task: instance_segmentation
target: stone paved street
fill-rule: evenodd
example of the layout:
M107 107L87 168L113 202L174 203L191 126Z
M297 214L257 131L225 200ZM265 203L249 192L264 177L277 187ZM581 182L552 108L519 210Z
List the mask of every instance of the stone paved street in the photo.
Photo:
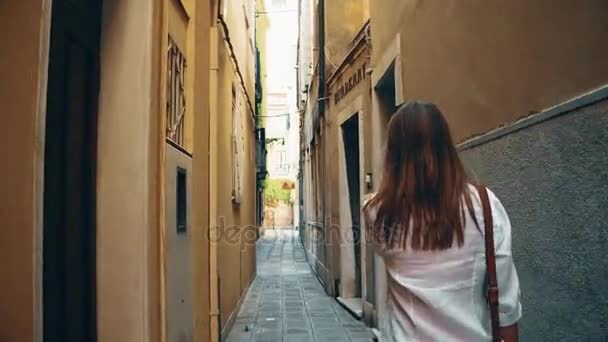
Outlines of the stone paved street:
M361 322L356 320L332 298L326 295L322 287L306 262L305 255L296 232L290 229L267 230L265 236L260 239L257 246L258 274L243 302L242 306L231 331L227 338L227 342L307 342L312 341L321 342L372 341L373 336L370 330Z

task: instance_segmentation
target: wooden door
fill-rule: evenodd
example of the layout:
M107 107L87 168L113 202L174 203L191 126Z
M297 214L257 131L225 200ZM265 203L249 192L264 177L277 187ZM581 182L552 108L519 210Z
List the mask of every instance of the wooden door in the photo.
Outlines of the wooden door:
M96 238L96 193L97 107L98 94L101 11L101 2L97 0L53 0L52 6L51 41L49 57L45 150L43 254L43 318L44 342L96 341Z

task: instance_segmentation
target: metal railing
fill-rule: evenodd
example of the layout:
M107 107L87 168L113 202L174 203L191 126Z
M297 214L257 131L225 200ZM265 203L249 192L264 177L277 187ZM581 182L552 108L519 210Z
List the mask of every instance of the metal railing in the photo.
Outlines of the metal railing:
M182 52L170 36L169 41L167 60L166 115L166 137L180 146L184 147L184 123L186 108L185 83L185 76L186 60Z

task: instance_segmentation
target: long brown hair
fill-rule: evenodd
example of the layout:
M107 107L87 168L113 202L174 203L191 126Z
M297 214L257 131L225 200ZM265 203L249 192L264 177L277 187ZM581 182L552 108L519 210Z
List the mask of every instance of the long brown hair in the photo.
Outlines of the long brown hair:
M452 247L455 239L459 247L464 244L465 206L473 218L471 200L468 188L469 181L452 139L447 122L437 106L430 103L410 102L401 106L388 123L388 136L382 180L378 191L365 205L363 209L368 225L367 233L368 238L389 248L399 248L406 249L408 244L415 250L443 250ZM370 210L375 212L374 218L370 219Z

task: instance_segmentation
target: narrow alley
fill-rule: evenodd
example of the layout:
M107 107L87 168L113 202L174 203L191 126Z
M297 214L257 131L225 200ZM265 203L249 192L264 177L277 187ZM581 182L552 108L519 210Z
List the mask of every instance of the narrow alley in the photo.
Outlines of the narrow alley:
M0 0L0 342L271 342L407 341L413 335L424 341L489 341L504 323L521 341L608 341L608 294L597 285L608 281L608 0ZM444 253L455 235L460 247L473 246L463 229L462 195L471 212L484 212L483 222L493 222L503 233L486 234L511 282L487 286L494 298L481 293L481 281L497 268L490 248L462 262L449 258L444 268L436 260L422 262L407 252ZM487 186L496 198L490 211L471 210L466 183ZM401 249L388 256L377 248L385 243L402 242ZM511 306L513 315L495 313L492 321L491 308ZM453 295L453 288L475 287L465 297ZM410 267L409 262L427 266L440 274ZM421 305L437 312L439 319L418 309ZM458 334L457 338L436 337L435 333ZM511 294L508 302L495 294ZM464 314L458 308L476 306Z
M371 330L354 318L331 297L327 296L318 280L311 271L305 257L305 253L295 230L286 228L274 230L267 230L263 237L257 242L258 274L245 298L226 342L265 342L278 341L295 342L314 341L319 342L370 341L374 338Z

